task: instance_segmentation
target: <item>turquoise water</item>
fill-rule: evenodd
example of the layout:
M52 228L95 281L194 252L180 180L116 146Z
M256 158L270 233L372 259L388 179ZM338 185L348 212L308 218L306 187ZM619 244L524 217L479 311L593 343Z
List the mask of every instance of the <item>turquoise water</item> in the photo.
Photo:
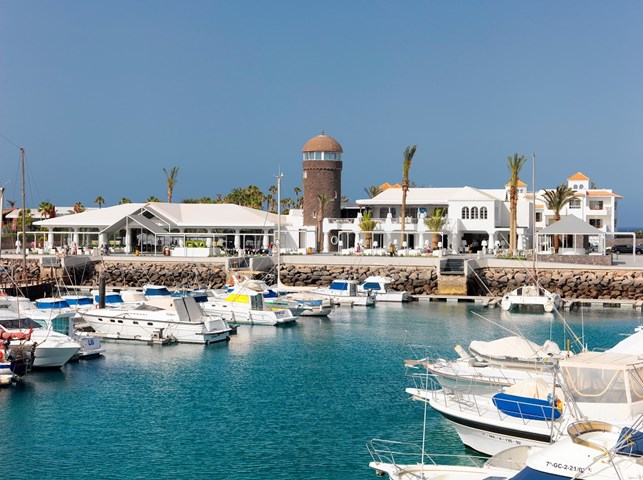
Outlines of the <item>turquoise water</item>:
M365 445L372 437L420 442L424 410L420 404L409 401L403 389L413 384L404 375L403 360L411 356L410 344L427 344L451 357L453 344L502 337L509 333L475 315L474 311L506 327L517 328L539 344L551 335L561 344L563 337L561 323L541 314L509 314L472 305L418 302L406 305L379 304L374 308L338 308L329 319L306 318L291 327L242 327L229 344L206 347L179 345L163 347L111 342L105 358L67 365L59 372L32 373L20 387L0 390L1 428L0 456L12 478L49 479L88 478L100 479L123 478L300 479L375 479L374 473L368 469L369 456ZM587 309L565 314L577 333L581 333L581 315L590 348L609 348L639 323L637 313L630 309ZM441 417L428 411L429 451L440 453L464 453L456 435Z

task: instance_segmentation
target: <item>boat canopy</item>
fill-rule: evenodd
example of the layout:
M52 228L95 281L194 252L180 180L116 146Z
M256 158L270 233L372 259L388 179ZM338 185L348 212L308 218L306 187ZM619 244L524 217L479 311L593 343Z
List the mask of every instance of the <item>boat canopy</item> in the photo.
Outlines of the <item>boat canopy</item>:
M643 412L643 359L635 355L631 355L608 352L584 352L574 357L561 361L560 365L562 374L571 396L577 403L592 404L597 408L606 408L611 405L609 412L614 416L609 418L629 418ZM588 415L602 413L592 411L584 406L582 411Z
M643 351L643 330L635 333L627 337L610 349L606 352L615 353L633 355L640 355Z

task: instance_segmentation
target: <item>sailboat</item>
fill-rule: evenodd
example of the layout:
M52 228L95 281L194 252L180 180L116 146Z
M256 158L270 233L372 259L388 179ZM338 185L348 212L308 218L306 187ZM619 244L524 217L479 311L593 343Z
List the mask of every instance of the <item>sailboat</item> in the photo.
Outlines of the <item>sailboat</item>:
M536 261L537 253L535 242L535 217L536 199L535 176L535 154L532 155L533 169L533 206L531 214L531 222L534 234L532 261L532 278L533 284L521 286L506 294L502 298L500 303L503 310L509 311L515 308L524 307L539 307L548 313L558 310L562 305L562 300L559 294L550 292L539 285L537 275Z
M25 194L25 150L21 146L21 175L22 179L21 184L22 213L20 237L20 245L22 257L22 270L20 278L17 275L9 276L12 283L3 287L2 290L6 295L13 296L23 296L28 298L32 301L41 298L52 295L55 284L51 280L45 281L38 279L29 278L29 272L27 264L26 249L26 217ZM0 209L4 202L3 189L0 192Z

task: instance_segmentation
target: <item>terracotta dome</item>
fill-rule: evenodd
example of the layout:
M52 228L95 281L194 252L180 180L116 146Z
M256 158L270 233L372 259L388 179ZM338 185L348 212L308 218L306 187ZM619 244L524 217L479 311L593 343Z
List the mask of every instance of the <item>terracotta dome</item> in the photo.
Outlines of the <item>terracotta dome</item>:
M308 140L303 147L301 152L336 152L343 153L343 150L340 144L335 139L331 137L326 135L322 132L321 134L314 137Z

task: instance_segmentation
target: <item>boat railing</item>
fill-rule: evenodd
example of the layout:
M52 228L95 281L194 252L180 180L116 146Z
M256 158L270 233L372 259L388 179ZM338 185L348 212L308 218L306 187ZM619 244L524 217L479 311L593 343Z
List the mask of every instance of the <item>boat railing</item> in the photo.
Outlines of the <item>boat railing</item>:
M424 452L420 445L412 443L378 439L373 439L366 444L369 453L374 462L390 464L397 466L405 466L422 464L427 465L448 465L467 466L481 468L488 459L487 457L468 455L444 454L431 454Z
M618 433L621 431L621 427L617 427L609 423L601 421L593 421L583 421L570 424L567 429L567 432L569 436L574 443L600 451L605 454L606 454L610 451L604 446L591 441L586 438L582 438L583 435L596 432L603 432Z

